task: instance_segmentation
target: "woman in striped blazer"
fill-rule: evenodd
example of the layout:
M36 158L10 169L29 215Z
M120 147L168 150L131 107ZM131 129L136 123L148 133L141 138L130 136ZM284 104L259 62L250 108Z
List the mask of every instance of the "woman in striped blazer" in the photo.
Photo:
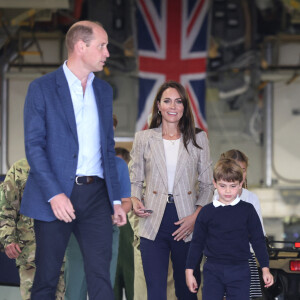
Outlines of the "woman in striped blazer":
M195 128L193 116L187 92L181 84L173 81L169 81L163 84L159 89L154 101L150 129L142 131L136 133L131 154L130 172L132 200L134 213L140 217L139 226L139 232L141 239L140 247L145 277L147 286L148 300L166 300L166 291L169 256L171 255L174 273L175 289L176 295L179 300L197 299L195 294L190 293L185 283L185 261L188 251L196 218L201 208L211 200L213 188L210 154L208 140L205 132Z

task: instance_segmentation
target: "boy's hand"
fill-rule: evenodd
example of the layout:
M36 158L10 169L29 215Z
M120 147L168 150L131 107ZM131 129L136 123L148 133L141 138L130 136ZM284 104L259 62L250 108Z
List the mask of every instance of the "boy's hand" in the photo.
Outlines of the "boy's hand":
M197 293L198 287L197 281L196 280L194 276L193 275L193 269L186 269L185 274L186 272L186 283L189 289L192 293Z
M263 268L262 269L262 275L265 285L266 288L271 287L269 286L273 285L274 281L273 275L270 273L269 268L265 267Z

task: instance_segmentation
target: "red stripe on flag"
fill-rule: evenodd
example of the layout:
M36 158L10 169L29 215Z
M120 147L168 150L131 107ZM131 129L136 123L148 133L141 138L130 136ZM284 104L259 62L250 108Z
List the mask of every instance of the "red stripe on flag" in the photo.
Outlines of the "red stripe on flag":
M204 4L205 0L201 0L199 4L197 6L195 10L191 19L191 21L187 29L187 35L189 35L191 31L193 26L194 26L194 24L199 16L199 12L201 11Z
M158 44L159 48L161 46L160 44L160 40L158 32L157 32L152 19L149 12L144 0L141 0L140 2L142 6L145 13L146 17L148 21L152 31L157 44Z

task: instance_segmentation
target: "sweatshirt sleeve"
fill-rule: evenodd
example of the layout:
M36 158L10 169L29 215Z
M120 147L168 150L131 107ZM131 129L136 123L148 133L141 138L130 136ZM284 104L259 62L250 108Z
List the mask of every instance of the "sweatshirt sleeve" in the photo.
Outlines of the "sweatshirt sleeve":
M196 220L194 228L193 237L190 246L186 262L186 269L192 269L194 270L199 262L201 262L205 245L207 233L207 228L206 213L205 215L206 208L202 208L199 213Z
M261 222L264 235L266 235L264 228L262 215L261 213L261 209L260 202L256 194L247 190L248 194L248 199L250 204L251 203L254 207L259 217L260 221ZM243 190L244 192L244 189Z
M248 221L248 223L249 239L256 256L259 262L261 268L265 267L269 267L269 256L267 250L265 239L261 223L258 215L253 206L250 206Z

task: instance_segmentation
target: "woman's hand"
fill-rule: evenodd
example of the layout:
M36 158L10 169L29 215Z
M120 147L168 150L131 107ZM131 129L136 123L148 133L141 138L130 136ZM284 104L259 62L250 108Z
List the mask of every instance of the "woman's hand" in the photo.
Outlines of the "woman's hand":
M172 236L174 236L174 240L175 240L179 241L188 237L193 231L196 218L195 219L194 214L193 214L186 217L185 217L178 221L173 224L177 225L181 225L180 226L175 232L173 232Z
M174 240L179 241L186 238L193 232L196 219L199 212L202 207L200 206L198 206L197 210L192 214L186 217L185 217L178 221L173 224L177 225L181 225L180 226L175 232L173 232L172 236L174 236Z
M151 213L146 213L142 210L146 209L143 204L139 199L135 197L131 197L132 204L133 206L133 210L134 212L138 217L145 218L151 215L149 214Z

